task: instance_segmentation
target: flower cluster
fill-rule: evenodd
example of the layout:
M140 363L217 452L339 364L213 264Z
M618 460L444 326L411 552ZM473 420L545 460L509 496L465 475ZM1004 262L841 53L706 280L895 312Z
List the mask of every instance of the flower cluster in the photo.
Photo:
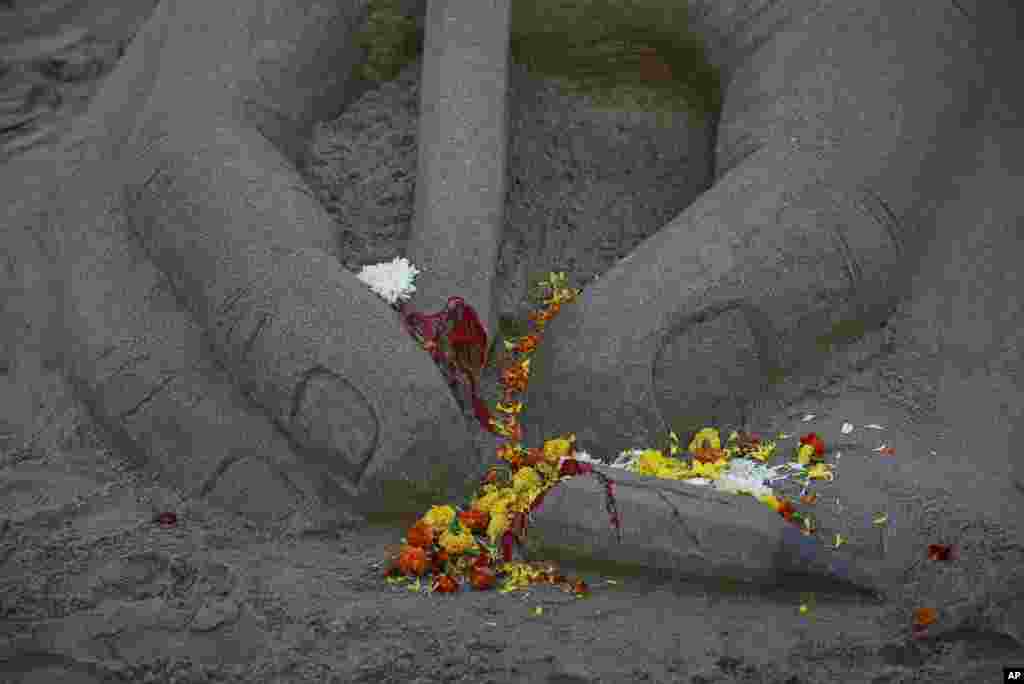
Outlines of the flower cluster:
M492 467L466 509L435 505L411 527L390 560L386 575L390 583L416 578L412 588L420 589L420 577L432 573L431 591L453 594L465 583L478 590L495 588L499 574L505 579L500 591L508 592L536 583L556 584L582 598L589 590L585 582L564 577L554 564L512 562L512 546L525 536L531 512L537 509L547 492L565 478L588 473L602 480L606 491L606 506L615 529L621 531L614 499L614 483L592 467L603 462L575 449L575 435L549 440L540 448L525 449L520 445L521 431L516 418L523 406L511 396L526 389L530 371L529 354L535 350L546 322L559 312L561 304L573 300L580 291L565 288L565 274L554 274L541 286L551 289L551 297L542 301L548 308L529 315L538 332L506 343L506 349L525 356L502 370L501 380L506 392L495 408L505 418L493 419L475 393L476 375L485 364L486 336L472 308L458 297L450 298L446 310L428 317L411 311L402 317L409 330L438 363L446 362L451 385L457 370L468 377L478 419L486 428L511 440L496 450L508 467ZM734 430L723 448L718 430L706 427L695 434L687 447L688 461L675 457L681 451L676 433L669 432L668 456L655 449L633 449L622 452L610 466L645 475L685 481L695 485L713 485L717 490L753 496L809 535L815 531L813 519L796 511L790 502L774 493L771 482L789 477L778 472L786 467L805 476L800 502L812 505L816 497L807 491L813 479L833 480L831 465L824 463L825 444L813 431L800 438L794 462L772 467L764 465L776 450L775 442ZM413 281L419 271L402 258L389 263L364 268L359 278L401 312L402 303L414 290ZM911 638L924 638L938 618L936 610L922 607L914 612ZM951 561L959 558L956 546L934 543L928 547L928 558L933 561ZM800 605L801 614L807 613L813 597ZM833 549L847 541L836 533ZM452 346L451 354L440 347L446 340ZM874 519L875 524L886 524L885 514ZM854 426L844 423L843 434L848 434ZM442 323L436 335L432 324Z
M521 433L516 416L522 411L522 403L514 400L512 394L525 390L529 374L529 359L525 358L505 368L502 377L506 393L495 409L506 416L498 421L478 407L478 418L487 418L487 428L511 440L497 448L497 455L508 467L491 467L467 508L459 509L449 506L436 506L409 528L401 546L390 560L386 573L390 582L432 573L431 590L444 593L456 592L465 581L478 590L494 587L499 572L506 579L502 591L511 591L531 583L544 582L562 585L579 597L587 594L586 584L580 580L572 581L562 575L550 564L512 562L512 544L521 542L528 526L530 512L540 504L545 493L565 478L588 473L598 476L604 481L612 521L618 528L618 517L614 507L614 484L573 457L575 436L549 440L541 448L525 449L519 444ZM505 343L507 351L528 354L536 348L544 324L554 316L563 302L571 301L580 291L564 288L565 274L550 274L551 297L544 301L548 308L532 317L538 329L536 334ZM407 314L411 333L421 332L428 342L444 338L433 334L430 319L435 317ZM447 337L454 342L480 342L457 326ZM461 305L472 314L472 309L458 298L451 298Z
M397 257L392 262L371 265L363 267L357 277L371 288L377 294L393 305L400 301L407 300L415 290L414 279L421 272L405 258Z
M506 577L504 590L511 590L535 581L561 583L579 595L586 592L585 582L571 582L549 566L512 562L512 546L524 538L532 511L540 505L546 493L563 479L588 473L603 481L606 492L606 507L613 525L621 535L620 519L615 507L614 482L591 467L599 461L575 449L575 435L549 440L540 448L524 449L517 417L523 406L513 395L526 390L530 371L529 354L535 350L546 323L581 292L565 287L565 274L552 274L540 286L550 290L550 297L542 300L546 309L530 315L537 332L505 343L506 350L523 356L502 370L503 397L494 408L505 417L493 419L475 394L475 373L484 362L477 357L472 368L464 368L466 356L456 345L486 347L486 339L470 306L454 296L444 311L429 317L413 312L404 315L409 330L437 361L448 361L449 371L464 370L468 375L478 418L491 431L510 440L497 448L497 454L508 466L491 468L467 509L436 507L408 530L407 536L388 568L389 579L420 576L429 571L435 575L432 591L456 592L462 579L478 590L492 587L499 571ZM674 457L680 452L677 434L670 432L669 457L654 449L626 450L612 465L650 476L689 481L695 484L714 482L717 489L754 496L809 533L813 528L788 502L776 497L767 482L776 470L761 465L774 451L775 443L734 431L723 449L718 431L709 427L695 433L686 451L693 457L688 463ZM416 269L400 258L391 263L365 269L360 278L392 304L412 293ZM798 458L803 465L820 457L824 446L812 432L802 441ZM434 321L456 324L446 335L433 329ZM455 347L455 361L439 347L445 339Z

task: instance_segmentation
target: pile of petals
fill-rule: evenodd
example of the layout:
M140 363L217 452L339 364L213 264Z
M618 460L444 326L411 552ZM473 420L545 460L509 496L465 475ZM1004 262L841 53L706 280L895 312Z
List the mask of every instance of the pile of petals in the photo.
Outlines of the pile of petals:
M779 513L788 521L801 526L806 534L813 531L812 520L793 509L792 504L776 494L770 485L773 480L786 479L779 472L786 469L804 474L808 483L812 479L833 479L830 467L822 461L824 454L824 443L813 433L804 436L797 450L796 461L775 466L764 465L776 450L776 442L733 430L723 449L718 429L703 428L695 434L688 447L689 461L675 457L680 451L677 434L670 432L669 456L656 449L634 449L625 451L609 465L647 476L683 481L695 485L710 485L719 491L750 495Z

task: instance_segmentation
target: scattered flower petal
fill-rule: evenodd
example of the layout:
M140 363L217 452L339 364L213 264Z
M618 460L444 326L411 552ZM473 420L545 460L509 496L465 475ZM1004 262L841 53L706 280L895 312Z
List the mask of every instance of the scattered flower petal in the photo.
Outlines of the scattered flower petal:
M883 430L886 429L882 426L877 424L869 424L862 426L869 429L879 430Z
M844 434L849 434L853 431L854 427L850 422L844 422L841 428L841 432Z
M914 620L913 625L921 627L925 627L934 623L937 619L937 611L932 608L919 608L914 611Z
M164 512L157 515L154 521L164 527L174 527L177 523L177 515L173 512Z
M816 415L817 414L807 414L802 418L802 422L809 422L815 419Z
M820 458L824 455L825 447L824 443L819 436L812 432L800 438L800 444L803 446L808 445L814 448L814 456Z
M958 559L958 551L956 547L952 545L940 544L930 544L928 547L928 559L934 561L949 561Z
M829 481L834 481L834 474L831 470L831 465L824 463L819 463L807 469L807 477L810 479L823 479Z

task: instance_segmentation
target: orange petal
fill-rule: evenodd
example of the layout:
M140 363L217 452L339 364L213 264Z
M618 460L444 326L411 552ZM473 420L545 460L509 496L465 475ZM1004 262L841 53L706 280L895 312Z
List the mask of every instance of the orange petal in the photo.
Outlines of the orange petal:
M921 626L926 626L934 623L937 619L937 610L930 608L919 608L914 611L914 625Z

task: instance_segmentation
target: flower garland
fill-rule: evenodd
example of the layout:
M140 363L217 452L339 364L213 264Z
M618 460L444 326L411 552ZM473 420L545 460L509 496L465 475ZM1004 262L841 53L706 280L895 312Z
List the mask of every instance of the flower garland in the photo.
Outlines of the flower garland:
M572 581L559 573L553 564L512 562L512 545L522 543L532 513L549 490L568 477L589 473L603 481L610 520L621 536L620 520L614 504L614 483L592 467L601 462L575 449L575 435L548 440L541 448L523 449L517 417L523 404L513 400L514 394L526 390L530 369L529 354L535 351L546 323L558 313L563 303L573 301L582 291L565 287L565 273L553 273L540 285L552 295L543 301L547 308L529 315L537 330L532 334L504 343L507 351L521 354L524 358L505 367L500 378L505 393L495 408L505 418L493 419L475 393L475 375L485 363L479 356L466 368L466 355L458 355L458 344L486 346L486 337L472 308L460 298L452 297L445 310L429 317L415 312L403 314L408 329L436 361L446 361L452 376L460 369L468 376L478 418L487 429L510 440L497 448L497 456L508 465L490 468L468 507L436 506L409 528L400 548L390 558L385 574L390 583L416 579L411 588L420 589L419 578L430 572L434 578L429 590L444 593L456 592L465 580L476 590L494 587L499 573L504 577L503 593L539 582L562 585L579 597L589 592L583 580ZM732 432L724 449L717 429L707 428L698 431L688 445L689 463L675 457L680 450L677 434L670 432L669 457L654 449L624 451L611 465L644 475L713 485L721 491L752 495L810 535L814 530L813 521L794 510L791 503L775 495L768 481L785 478L776 471L787 466L806 472L807 480L832 478L825 463L809 464L823 459L824 445L813 432L801 439L797 463L770 468L762 465L775 450L775 444L745 433ZM413 283L418 271L402 258L364 269L358 277L393 306L408 298L415 288ZM456 323L447 337L456 351L455 362L439 345L446 336L432 327L435 321Z

